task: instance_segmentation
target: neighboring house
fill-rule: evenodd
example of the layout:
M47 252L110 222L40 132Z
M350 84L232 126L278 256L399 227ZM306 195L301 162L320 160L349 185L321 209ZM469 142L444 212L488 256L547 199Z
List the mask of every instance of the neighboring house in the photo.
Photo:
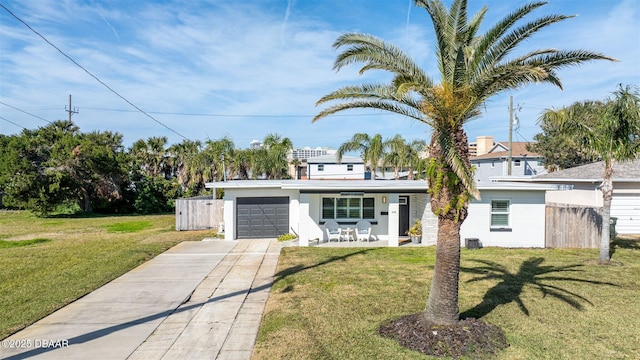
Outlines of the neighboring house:
M308 179L307 169L308 170L307 158L310 158L327 155L336 155L336 150L329 147L320 147L312 148L307 146L302 148L295 148L289 151L287 155L287 161L290 165L289 172L292 179ZM293 160L297 159L297 161Z
M360 157L347 156L343 156L341 161L339 163L335 154L326 155L309 158L307 160L307 179L312 180L361 180L365 179L365 167L364 162Z
M358 220L364 219L372 223L372 238L381 244L393 247L399 245L410 225L417 219L421 219L423 226L423 245L435 245L437 235L437 218L431 213L426 181L404 180L391 181L351 180L303 180L261 180L257 181L234 181L219 183L208 183L206 188L221 188L225 189L224 206L225 240L269 237L274 238L282 234L294 232L298 235L300 246L308 246L311 242L328 240L323 225L328 220L334 220L345 226L354 226ZM547 191L559 189L554 185L518 183L488 183L479 185L481 200L471 202L468 217L461 227L461 244L467 238L477 238L483 246L522 247L545 247L545 195Z
M534 177L530 182L542 184L559 184L570 186L572 190L550 194L549 202L564 203L586 206L602 207L602 193L599 189L604 173L604 161L593 163L546 174ZM611 216L617 218L616 231L622 234L640 234L640 160L614 164L613 182L614 190L611 206Z
M476 167L475 174L476 181L481 182L489 182L495 177L503 177L509 175L509 152L508 143L494 143L492 137L478 137L478 140L473 147L470 146L470 153L475 155L470 158L471 164ZM546 173L543 163L543 157L539 154L528 151L526 147L528 142L512 142L511 147L511 177L530 177Z

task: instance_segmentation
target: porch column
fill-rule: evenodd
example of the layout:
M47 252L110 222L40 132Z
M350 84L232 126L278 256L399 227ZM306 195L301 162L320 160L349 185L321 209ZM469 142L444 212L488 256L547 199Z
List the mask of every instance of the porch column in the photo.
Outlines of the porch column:
M309 211L309 203L310 199L308 194L300 194L299 201L299 217L298 221L299 227L299 246L309 246L309 239L311 235L311 230L308 224L310 220Z
M225 228L224 235L225 233L224 240L235 240L236 236L235 232L236 228L235 209L235 199L231 198L228 198L225 196L223 204L224 228Z
M399 226L399 194L395 193L391 193L389 196L388 219L388 247L399 247L399 236L398 232Z

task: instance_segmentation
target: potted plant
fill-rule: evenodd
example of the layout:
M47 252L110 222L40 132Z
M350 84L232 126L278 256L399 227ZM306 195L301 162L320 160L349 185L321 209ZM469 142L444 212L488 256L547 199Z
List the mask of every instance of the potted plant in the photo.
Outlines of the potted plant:
M422 229L422 224L420 219L416 219L413 224L409 229L407 232L411 239L412 243L417 244L421 243Z

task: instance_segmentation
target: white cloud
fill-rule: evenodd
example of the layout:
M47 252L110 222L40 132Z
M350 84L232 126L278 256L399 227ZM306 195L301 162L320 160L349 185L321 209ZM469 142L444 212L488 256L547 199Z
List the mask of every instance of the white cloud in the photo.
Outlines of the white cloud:
M407 9L407 3L394 0L379 0L376 8L367 1L335 2L256 1L176 2L111 2L71 0L39 0L32 2L10 1L7 6L91 72L129 100L178 132L192 139L215 138L229 134L240 147L273 131L292 138L297 146L338 145L360 131L391 136L398 132L409 139L426 136L423 125L391 115L348 116L351 112L310 123L311 117L320 110L313 105L323 95L343 85L384 79L386 75L378 72L358 77L359 66L350 66L338 72L331 70L337 53L331 46L338 35L347 31L365 31L394 43L405 51L430 74L437 74L431 25L423 9ZM0 17L3 40L0 44L0 98L5 102L51 120L66 118L67 94L73 94L74 103L81 111L73 118L83 131L110 130L123 133L128 144L140 138L166 134L173 143L182 139L134 110L10 16L4 12ZM624 0L612 6L597 5L608 10L589 11L591 4L571 2L574 11L564 11L562 2L552 2L556 7L542 12L582 13L577 17L529 40L526 45L538 48L539 44L596 50L620 59L620 63L599 62L561 71L565 92L547 85L531 86L513 93L517 103L525 104L520 117L530 139L536 131L535 120L542 107L561 106L585 98L602 98L615 88L617 82L640 83L639 15L635 1ZM493 134L498 139L506 136L508 93L488 102L486 116L468 125L470 137ZM0 105L0 115L27 127L43 126L44 122ZM499 2L490 6L488 24L512 7ZM0 133L16 133L21 129L0 120ZM195 116L160 114L155 112L228 115L224 116ZM282 117L255 117L251 115L278 116Z

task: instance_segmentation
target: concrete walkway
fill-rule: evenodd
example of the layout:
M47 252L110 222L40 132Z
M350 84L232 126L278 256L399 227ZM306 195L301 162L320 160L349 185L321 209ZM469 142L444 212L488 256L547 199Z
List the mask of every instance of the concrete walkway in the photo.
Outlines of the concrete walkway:
M7 359L250 359L261 318L270 291L281 245L275 240L260 239L235 241L212 240L197 242L184 242L78 300L4 340L0 349L0 358Z

